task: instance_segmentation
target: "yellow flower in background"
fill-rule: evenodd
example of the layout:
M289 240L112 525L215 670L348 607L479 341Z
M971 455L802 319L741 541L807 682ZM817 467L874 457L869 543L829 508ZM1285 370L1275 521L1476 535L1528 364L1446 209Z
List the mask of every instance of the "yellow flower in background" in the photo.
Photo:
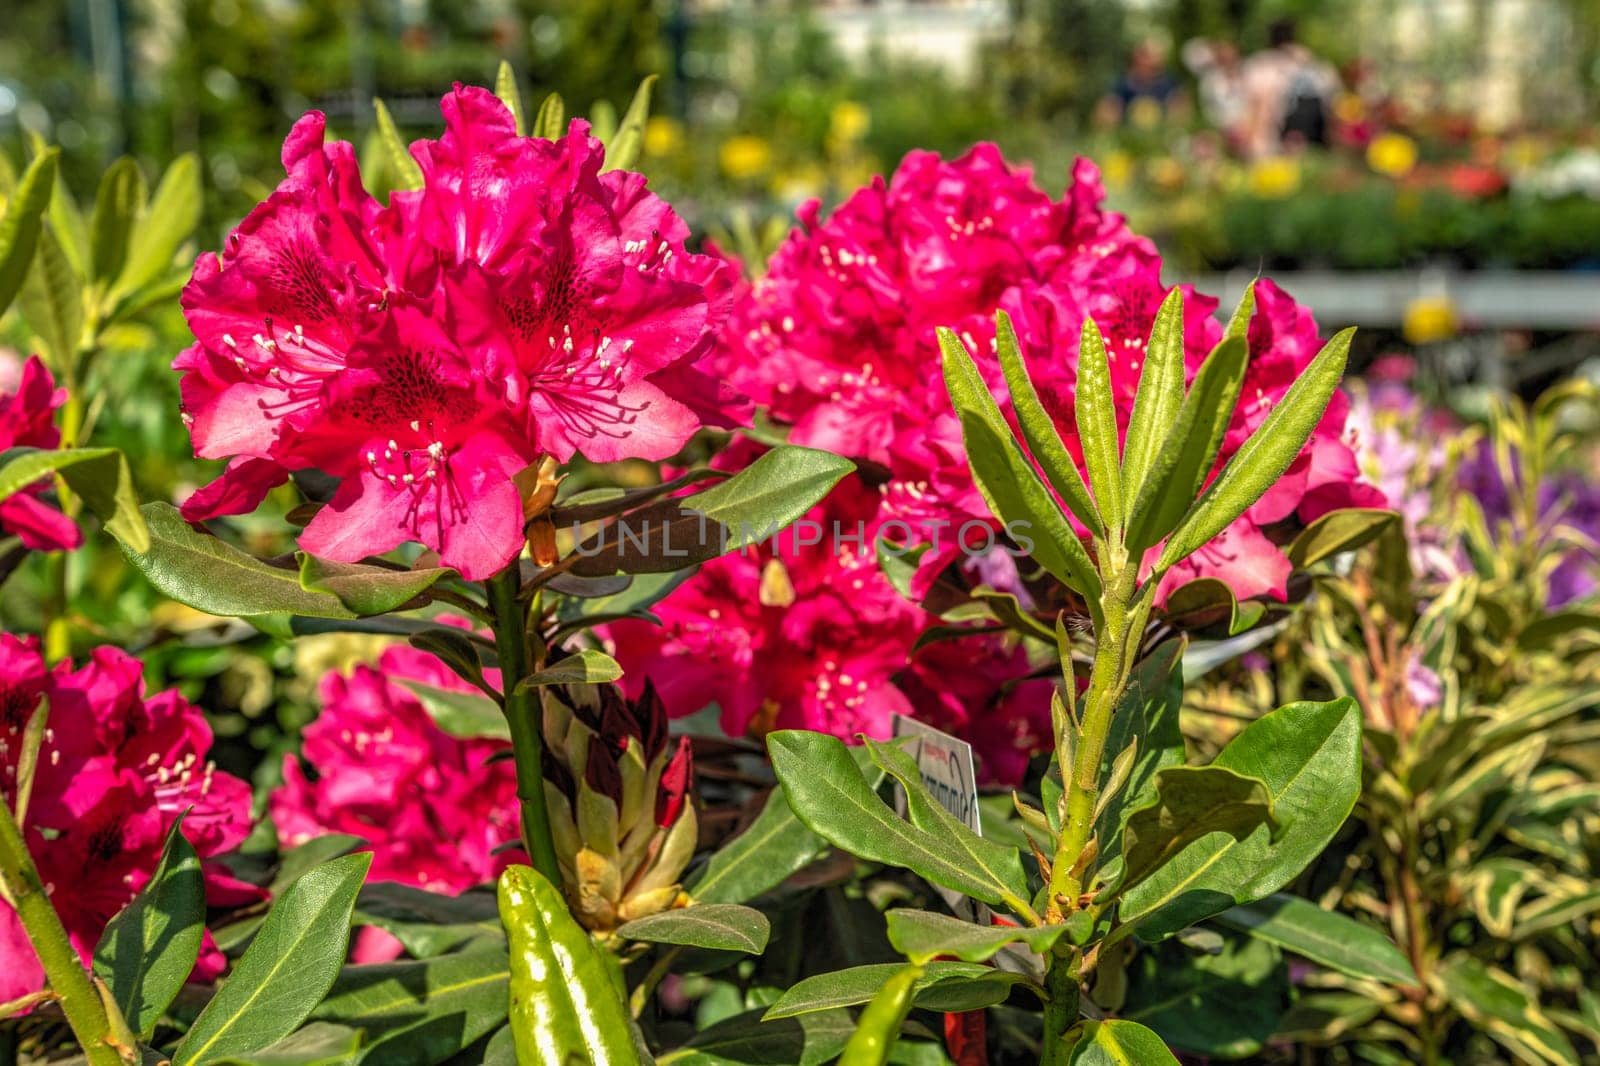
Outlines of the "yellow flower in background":
M1115 191L1126 187L1133 173L1134 163L1130 154L1121 150L1113 150L1104 157L1102 168L1102 177L1107 187Z
M854 141L864 136L870 128L870 113L864 105L854 101L842 101L834 106L830 115L830 139L841 141Z
M1506 167L1515 172L1522 172L1532 169L1542 162L1546 153L1543 147L1537 139L1525 136L1512 139L1504 148L1504 159Z
M1405 135L1396 133L1385 133L1373 139L1367 150L1367 162L1374 171L1392 178L1404 177L1414 169L1418 156L1416 143Z
M1128 106L1127 117L1129 124L1137 128L1152 129L1161 123L1163 116L1162 106L1155 99L1140 96L1134 99Z
M647 122L644 133L644 149L646 154L655 157L665 157L677 154L682 150L685 142L685 136L682 124L676 119L666 116L653 116Z
M1185 181L1186 173L1184 166L1171 156L1164 156L1151 161L1148 165L1149 178L1157 188L1169 193L1181 189Z
M1299 189L1301 182L1301 169L1298 160L1286 157L1273 157L1256 161L1250 167L1247 178L1247 187L1254 196L1265 199L1281 199L1290 196Z
M719 151L719 163L724 176L736 181L748 180L766 173L772 165L772 152L770 143L764 138L753 135L737 135L723 142Z
M1413 345L1422 345L1439 342L1453 337L1459 331L1459 321L1455 306L1447 296L1438 295L1419 297L1410 302L1405 309L1402 322L1402 333L1407 342Z
M1336 100L1333 107L1334 114L1342 122L1346 124L1354 124L1359 122L1365 117L1366 111L1365 105L1359 94L1346 92L1340 95Z

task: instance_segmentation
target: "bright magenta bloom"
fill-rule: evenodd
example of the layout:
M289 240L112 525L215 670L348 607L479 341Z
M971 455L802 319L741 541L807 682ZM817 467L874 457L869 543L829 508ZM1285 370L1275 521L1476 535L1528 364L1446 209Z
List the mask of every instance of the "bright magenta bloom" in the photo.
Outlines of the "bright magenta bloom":
M37 357L30 357L23 365L14 391L0 390L0 453L15 448L55 449L60 443L60 434L53 421L53 412L66 401L66 390L56 388L49 372ZM50 485L47 479L0 500L0 531L18 537L28 549L45 551L74 549L82 543L81 532L69 518L39 499Z
M172 690L146 697L139 662L116 648L100 648L76 671L69 662L47 669L35 641L0 633L0 801L14 805L23 730L42 697L49 701L48 718L23 831L36 865L75 947L86 963L107 922L143 888L159 860L165 837L178 816L188 808L182 831L204 861L238 847L251 830L249 784L217 769L207 758L213 736L200 711ZM0 901L0 1003L42 988L45 978L14 910ZM235 880L219 862L203 862L209 905L237 905L262 897L259 889ZM207 937L195 977L213 977L221 970L222 957Z
M411 146L425 183L380 205L364 191L349 144L324 144L324 117L314 112L299 120L284 146L285 181L231 233L223 256L202 255L182 301L197 342L176 360L197 455L233 459L223 477L190 498L183 511L192 520L250 510L292 470L319 469L340 479L339 491L301 536L303 548L346 562L419 540L472 580L500 571L519 551L522 515L511 476L546 452L565 462L577 452L594 461L671 456L705 423L732 424L746 415L740 403L698 368L726 314L733 283L722 261L686 251L687 226L634 173L601 170L605 152L580 120L557 142L517 136L509 111L487 90L459 86L444 99L445 134Z
M971 519L991 520L969 477L961 435L941 379L935 329L946 324L964 336L995 392L1006 391L992 348L994 312L1004 308L1015 322L1031 373L1071 452L1079 454L1073 409L1079 330L1091 315L1107 338L1114 393L1124 431L1133 403L1150 326L1166 292L1155 248L1102 206L1104 193L1093 165L1080 159L1064 196L1054 201L1034 184L1028 171L1008 165L993 145L981 145L952 163L925 152L910 153L891 179L862 188L822 222L815 202L802 209L798 228L737 306L726 333L722 370L778 421L793 425L790 440L855 456L887 474L885 514L911 523L915 540L929 542L935 523L953 531ZM1238 596L1284 595L1289 563L1260 528L1293 516L1305 521L1337 506L1381 503L1381 495L1359 482L1354 458L1341 436L1347 404L1339 399L1303 455L1274 493L1167 580L1167 588L1195 576L1215 576L1229 583ZM1311 316L1268 282L1261 282L1250 337L1252 356L1243 396L1221 458L1229 458L1321 346ZM1221 336L1214 299L1188 294L1184 346L1191 376ZM946 534L939 550L924 554L916 588L920 592L959 554L956 537Z

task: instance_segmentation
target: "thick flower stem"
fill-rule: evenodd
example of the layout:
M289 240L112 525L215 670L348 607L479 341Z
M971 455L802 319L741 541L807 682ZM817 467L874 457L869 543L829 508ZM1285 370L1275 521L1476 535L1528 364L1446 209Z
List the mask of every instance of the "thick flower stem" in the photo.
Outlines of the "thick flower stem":
M35 950L48 981L76 1038L82 1046L88 1066L120 1066L122 1056L106 1041L112 1029L104 1003L91 982L43 886L9 806L0 801L0 879Z
M560 886L562 881L545 800L543 773L543 745L538 701L530 690L520 684L528 676L529 666L525 613L518 599L520 582L519 565L515 562L487 583L488 598L495 618L493 629L502 678L504 709L510 731L516 772L523 841L533 865L552 885Z
M1046 989L1049 996L1044 1008L1044 1023L1040 1062L1041 1066L1067 1066L1071 1049L1065 1035L1078 1022L1080 993L1077 967L1068 955L1051 955L1046 976Z

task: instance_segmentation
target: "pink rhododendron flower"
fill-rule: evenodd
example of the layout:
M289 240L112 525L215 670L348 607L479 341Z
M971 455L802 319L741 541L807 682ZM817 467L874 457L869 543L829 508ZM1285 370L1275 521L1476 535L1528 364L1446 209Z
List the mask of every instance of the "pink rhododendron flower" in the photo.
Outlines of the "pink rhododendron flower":
M59 446L60 435L53 421L53 412L66 401L66 390L56 388L49 372L37 357L30 357L22 366L14 388L0 391L0 453L15 448L53 449ZM28 549L45 551L74 549L82 543L81 532L73 521L41 500L41 496L50 488L48 478L12 494L0 503L0 532L18 537Z
M348 676L330 674L321 684L322 712L305 730L302 755L285 757L284 784L272 792L269 808L283 845L291 848L325 832L349 833L369 842L373 856L369 881L395 881L453 895L495 878L509 863L526 861L519 849L507 849L520 835L514 763L504 759L490 762L490 757L510 749L508 742L491 739L462 739L446 734L434 723L407 682L458 692L477 693L433 655L403 645L387 648L375 668L360 665Z
M487 90L459 86L443 100L444 135L411 146L424 182L381 205L364 191L350 144L325 144L323 115L311 112L298 122L284 145L285 181L229 235L223 255L203 254L181 301L197 342L177 359L185 411L198 456L232 460L220 479L189 498L183 513L192 521L251 510L294 470L317 469L341 479L338 492L301 535L304 549L335 560L352 561L418 540L471 580L504 568L520 551L522 514L511 476L545 453L564 461L579 453L594 461L670 457L705 423L732 425L748 416L744 403L700 368L731 301L732 274L723 260L686 251L687 226L635 173L601 170L605 151L580 120L558 141L517 136L510 112Z
M218 770L207 759L213 735L201 712L172 691L146 696L139 661L114 648L100 648L77 670L68 662L47 668L35 640L0 633L0 801L14 805L23 731L41 698L48 700L48 717L23 830L36 865L75 948L87 963L106 923L144 887L158 863L166 835L186 809L182 831L202 860L209 905L235 906L261 898L260 890L234 879L214 857L236 848L250 832L251 790L246 782ZM7 965L0 969L0 1003L42 988L45 978L14 910L0 901L0 946ZM216 976L223 960L208 936L195 974L198 979Z
M824 221L815 202L800 210L800 226L737 305L726 330L721 370L778 421L793 426L789 440L857 456L883 477L886 515L908 521L917 541L930 542L934 527L957 531L970 520L993 521L972 485L961 436L941 379L936 328L949 325L967 342L992 388L1003 397L1004 383L993 350L994 313L1003 308L1015 322L1031 375L1070 452L1082 460L1073 415L1078 335L1084 318L1093 316L1106 338L1120 426L1126 432L1151 324L1167 291L1155 247L1102 207L1104 193L1093 165L1080 159L1064 196L1054 201L1036 186L1027 170L1009 166L993 145L981 145L952 163L926 152L910 153L891 179L860 189ZM1290 565L1262 528L1292 517L1304 522L1339 506L1382 504L1382 495L1363 483L1342 433L1347 406L1339 399L1281 485L1224 534L1167 578L1162 592L1197 576L1220 577L1240 596L1283 596ZM1310 315L1269 282L1261 282L1249 336L1251 358L1242 397L1220 458L1230 458L1322 345ZM1190 378L1222 335L1214 299L1188 293L1185 308L1185 353ZM914 590L923 592L969 538L946 535L939 550L924 553Z

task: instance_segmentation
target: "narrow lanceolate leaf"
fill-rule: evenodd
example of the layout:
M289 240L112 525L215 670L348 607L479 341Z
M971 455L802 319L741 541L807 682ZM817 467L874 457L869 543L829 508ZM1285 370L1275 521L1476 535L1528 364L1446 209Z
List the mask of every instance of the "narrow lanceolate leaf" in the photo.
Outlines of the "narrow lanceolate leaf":
M373 965L346 966L311 1017L361 1029L366 1035L361 1054L342 1062L361 1062L384 1066L424 1066L447 1061L451 1055L503 1025L509 1014L510 961L502 947L472 948L432 958Z
M381 99L375 98L373 102L376 115L378 134L385 150L385 158L392 175L392 184L396 189L413 190L421 188L424 182L420 166L411 155L386 106Z
M1547 1063L1551 1066L1575 1066L1580 1060L1569 1039L1543 1010L1534 991L1511 975L1463 953L1443 959L1433 975L1439 990L1452 1007L1509 1050L1522 1063Z
M150 537L124 454L114 447L25 452L0 468L0 501L53 473L60 476L92 512L101 518L109 532L133 551L149 551Z
M43 226L44 215L49 205L57 171L58 151L53 148L38 157L28 168L6 205L4 216L0 218L0 313L4 312L18 294L28 273Z
M1333 337L1300 375L1274 409L1223 469L1168 539L1156 567L1157 576L1210 541L1272 487L1298 455L1324 413L1342 377L1354 330L1346 329Z
M617 935L629 940L690 946L713 950L736 951L757 955L764 951L770 934L770 922L759 910L734 904L703 904L662 912L626 923L617 929Z
M1237 338L1248 342L1248 330L1255 311L1255 278L1246 286L1224 332L1224 339Z
M1156 872L1191 843L1206 837L1242 841L1259 828L1276 829L1270 794L1262 781L1216 765L1167 767L1156 774L1154 798L1146 805L1130 812L1122 833L1123 872L1119 890L1126 890Z
M1242 387L1249 352L1243 338L1225 338L1202 365L1178 412L1177 420L1158 451L1130 515L1126 540L1129 553L1135 557L1157 543L1173 529L1196 500L1219 452Z
M1156 316L1145 350L1133 409L1130 417L1122 463L1122 492L1125 500L1134 501L1138 499L1160 444L1170 433L1184 397L1185 367L1183 300L1182 290L1175 286L1164 300Z
M130 236L144 210L147 191L145 179L136 162L128 157L122 157L112 164L101 179L90 221L90 253L93 282L104 284L114 280L122 270L126 260Z
M514 71L509 62L502 60L497 71L495 87L495 94L513 115L515 132L519 137L527 134L527 128L521 95Z
M827 735L798 729L770 733L768 743L775 771L799 820L821 837L863 859L909 869L928 880L993 905L1027 894L1019 858L1000 873L975 867L970 856L949 840L919 828L898 817L871 789L840 739Z
M1120 441L1114 398L1110 384L1108 355L1102 335L1092 319L1086 319L1082 327L1075 398L1075 417L1090 483L1098 509L1106 527L1121 530L1124 521Z
M1094 1021L1085 1020L1078 1042L1069 1054L1068 1066L1174 1066L1178 1066L1178 1061L1158 1035L1148 1028L1135 1022L1123 1020Z
M47 225L40 230L33 263L17 296L17 305L28 325L39 337L50 362L58 369L72 365L76 358L83 330L84 302L84 282L70 262L54 229Z
M132 1030L146 1040L193 970L204 934L205 894L199 858L181 832L181 817L169 832L159 864L146 887L108 923L93 953L93 971L108 987Z
M1099 602L1100 584L1092 560L1037 472L1017 444L964 344L949 329L939 329L939 341L943 354L944 381L962 425L964 442L975 481L990 511L1018 537L1031 541L1031 555L1057 579L1082 594L1093 606Z
M951 916L907 908L895 908L886 913L889 941L894 948L915 963L926 963L942 956L951 956L964 962L984 962L1008 945L1021 943L1040 955L1046 953L1066 931L1066 925L1029 927L976 924Z
M511 978L511 1023L519 1062L540 1063L594 1062L615 1066L636 1066L640 1061L623 995L620 973L572 917L560 889L529 867L511 866L502 874L499 884L500 914L509 938Z
M363 853L337 859L303 874L277 899L256 937L218 992L202 1011L173 1054L173 1066L196 1066L263 1049L293 1032L325 996L339 974L348 947L351 917L357 895L371 862L371 854Z
M1030 453L1057 493L1081 522L1098 536L1104 536L1106 528L1075 463L1062 441L1050 416L1043 406L1027 373L1019 343L1009 316L1002 311L997 314L996 338L998 355L1019 424Z
M1340 972L1397 986L1416 985L1416 975L1402 951L1383 933L1342 913L1326 910L1305 899L1277 893L1265 899L1236 907L1219 915L1214 921Z
M192 153L185 153L171 163L159 182L146 212L134 231L125 263L115 285L118 290L131 293L158 279L173 266L178 250L199 224L202 206L202 192L198 158Z
M602 170L630 169L635 165L642 150L645 125L648 121L651 93L658 76L652 74L643 79L613 136L606 139L605 163Z
M532 128L532 136L553 140L561 136L564 132L565 118L564 101L558 93L552 92L545 97L541 104Z

